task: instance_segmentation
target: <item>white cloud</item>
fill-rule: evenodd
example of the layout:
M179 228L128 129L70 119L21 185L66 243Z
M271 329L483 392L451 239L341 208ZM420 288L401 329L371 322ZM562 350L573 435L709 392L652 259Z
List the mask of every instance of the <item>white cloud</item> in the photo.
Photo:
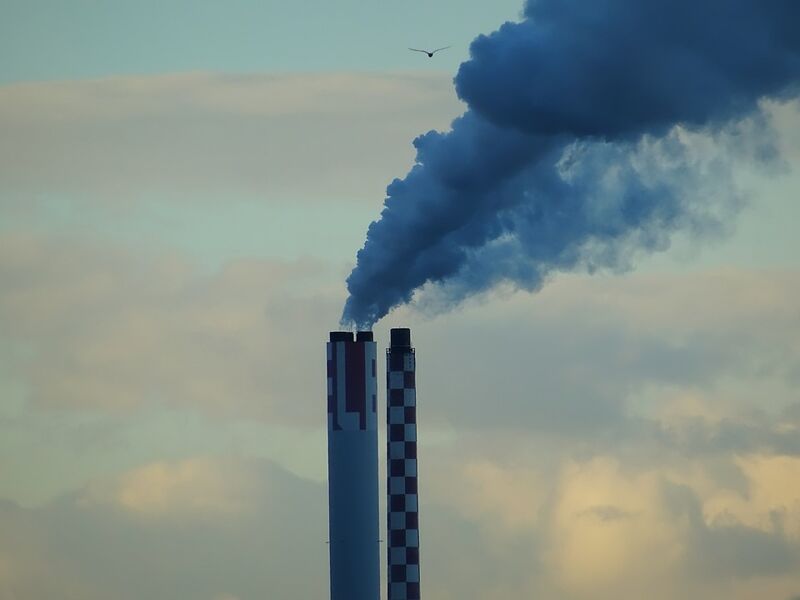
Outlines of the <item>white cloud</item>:
M797 499L800 491L780 485L797 469L778 455L754 456L740 463L750 492L738 507L726 487L709 475L714 463L689 457L679 464L668 458L641 467L609 454L562 460L570 453L553 449L551 457L511 450L504 459L491 450L496 438L484 436L485 448L473 445L462 462L459 451L444 458L440 451L420 456L440 481L428 476L421 479L424 584L427 595L438 600L542 597L576 600L653 598L658 600L724 598L788 597L800 582L800 539L757 519ZM0 501L0 594L34 600L53 597L54 590L68 590L67 598L133 600L145 594L154 600L172 598L177 593L191 598L323 597L327 581L326 498L324 486L303 481L266 462L228 456L155 461L97 480L39 509L25 509ZM722 506L729 516L722 521L711 514ZM543 462L561 463L553 470L540 467ZM469 454L495 457L473 461Z
M796 425L795 377L798 361L797 273L738 269L659 278L638 273L627 277L559 278L535 297L519 294L420 324L419 315L402 311L388 320L409 319L418 349L425 585L432 599L487 600L491 598L636 599L787 597L800 588L800 519L797 452L787 450ZM30 415L85 411L123 418L152 403L210 415L213 420L256 419L306 430L321 429L325 382L318 365L327 331L336 325L342 294L340 273L317 261L236 260L215 271L201 271L183 257L151 251L141 256L122 246L19 233L0 236L0 321L7 367L22 383ZM153 600L170 597L165 590L180 589L184 597L234 596L243 600L270 592L289 598L325 595L325 488L252 461L207 455L178 459L164 455L130 470L100 478L37 510L3 504L0 517L8 536L0 539L0 594L38 600L66 588L73 599L122 598L142 580ZM109 452L126 452L113 440L104 441ZM377 331L381 346L388 321ZM438 427L450 434L433 439Z
M622 594L626 597L633 597L632 590L641 590L647 587L661 588L674 577L683 554L682 542L684 525L665 511L660 498L660 482L656 473L625 474L614 460L599 457L582 464L571 463L565 467L556 493L557 497L549 537L550 541L547 560L558 583L569 593L584 597Z
M448 478L445 483L446 488L434 491L435 497L455 499L462 513L468 518L483 521L489 531L496 531L499 525L501 534L528 530L533 532L539 523L540 511L546 496L545 485L540 476L531 468L502 468L488 460L475 460L466 462L454 478Z
M98 80L11 84L0 87L0 178L4 183L3 204L13 207L45 193L97 197L105 203L130 202L160 193L203 198L254 196L276 204L299 200L380 200L385 186L414 157L410 141L423 130L445 127L461 111L447 76L409 73L388 74L336 73L277 75L230 75L207 72L143 77L118 77Z
M559 278L537 295L520 294L469 307L414 328L420 353L421 380L436 401L427 408L430 423L584 435L619 435L646 418L654 428L669 430L677 417L663 412L679 398L695 398L695 409L721 415L706 425L727 427L737 412L745 416L755 408L774 416L796 400L791 392L800 373L800 324L795 307L800 281L795 272L728 270L658 278L646 275ZM127 411L149 405L177 406L221 416L244 416L292 424L319 423L310 397L322 397L324 380L308 376L328 330L336 328L343 295L341 273L319 261L233 260L214 272L202 271L181 255L136 250L119 245L22 233L0 235L0 324L5 332L8 376L23 384L37 406ZM378 329L379 341L390 324L419 324L419 316L402 310ZM777 423L774 433L792 433Z
M800 543L800 458L795 456L765 455L756 454L736 457L735 463L748 481L748 487L743 491L716 489L709 493L703 504L705 518L710 524L734 522L772 534L783 534Z
M267 462L229 458L213 460L198 458L184 461L149 464L111 478L92 482L87 488L62 497L40 509L25 509L0 501L0 599L126 600L187 598L228 600L264 597L285 598L323 598L327 585L324 507L325 487L296 478ZM246 511L229 511L231 502L249 507ZM115 492L110 496L97 496L99 488ZM223 491L222 482L235 485Z
M493 452L494 438L484 436L484 446L474 446L474 439L448 457L453 463L441 464L442 456L435 456L437 478L427 476L426 496L432 505L423 505L424 513L440 515L450 510L466 517L467 522L447 524L463 530L476 526L481 536L475 543L486 556L459 544L464 560L485 563L484 575L465 585L474 598L491 598L501 587L507 597L633 600L645 596L656 599L755 598L767 593L787 595L800 584L800 541L788 526L796 525L799 491L789 483L797 478L795 460L777 455L759 455L740 460L730 453L725 457L732 469L742 468L743 486L720 478L718 459L686 456L678 459L670 455L636 461L622 452L579 457L566 445L560 448L549 446L550 455L524 452L522 445L507 449L504 458ZM496 455L476 468L468 455ZM442 532L438 524L436 533L450 540L457 534ZM435 551L450 552L437 543ZM532 520L527 507L536 509ZM438 566L441 557L429 560ZM461 474L454 464L463 464ZM467 454L461 463L457 457Z
M306 377L308 355L323 342L327 324L335 322L339 304L325 287L330 274L326 267L312 261L238 260L211 274L203 274L175 255L138 257L123 248L110 245L95 245L75 240L55 240L34 236L10 234L0 237L0 320L13 349L30 348L30 352L14 352L15 375L27 382L33 402L53 408L92 408L98 410L128 410L152 404L182 405L221 415L248 415L255 418L278 417L296 423L314 421L313 406L296 400L324 393L324 381Z
M111 481L102 481L88 487L79 500L79 505L108 504L145 517L224 516L234 517L252 513L263 500L265 494L257 471L236 461L205 458L194 458L175 463L159 462L148 464L126 473Z

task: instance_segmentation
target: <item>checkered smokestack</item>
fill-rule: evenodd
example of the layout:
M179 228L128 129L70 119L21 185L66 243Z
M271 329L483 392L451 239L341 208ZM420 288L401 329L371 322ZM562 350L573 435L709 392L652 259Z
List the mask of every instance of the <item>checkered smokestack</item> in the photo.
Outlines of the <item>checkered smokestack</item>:
M417 474L416 392L415 385L415 352L411 345L410 330L405 328L391 329L391 343L387 353L387 446L388 576L388 600L420 600L419 544Z
M327 348L329 526L330 578L330 600L379 600L380 586L378 483L376 346L371 332L358 332L354 341L352 332L331 332Z

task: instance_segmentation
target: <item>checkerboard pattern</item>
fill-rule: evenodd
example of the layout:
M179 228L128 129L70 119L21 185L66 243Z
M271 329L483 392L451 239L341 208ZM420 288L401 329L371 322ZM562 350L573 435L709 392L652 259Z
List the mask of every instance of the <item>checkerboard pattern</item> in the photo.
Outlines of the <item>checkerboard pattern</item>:
M416 397L415 382L415 356L413 348L391 348L387 353L387 442L388 544L388 600L420 600L420 595L417 466Z

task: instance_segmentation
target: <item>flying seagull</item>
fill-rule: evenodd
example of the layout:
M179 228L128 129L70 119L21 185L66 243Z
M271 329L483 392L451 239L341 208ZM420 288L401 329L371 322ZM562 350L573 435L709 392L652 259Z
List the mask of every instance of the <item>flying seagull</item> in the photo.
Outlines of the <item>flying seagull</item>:
M432 58L435 53L440 51L443 50L450 48L452 46L448 46L440 48L431 51L412 48L409 48L409 50L419 52L425 53L430 58Z

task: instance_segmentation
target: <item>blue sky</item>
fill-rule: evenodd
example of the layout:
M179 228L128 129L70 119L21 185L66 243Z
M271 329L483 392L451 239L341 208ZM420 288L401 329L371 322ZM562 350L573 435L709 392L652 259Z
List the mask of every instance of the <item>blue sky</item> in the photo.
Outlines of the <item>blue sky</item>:
M446 130L463 109L451 82L473 38L520 16L521 2L120 2L6 1L0 24L0 520L0 597L108 599L190 599L325 598L327 589L323 343L341 315L346 278L392 179L404 176L414 162L413 138L431 129ZM800 595L800 426L799 271L800 109L797 101L764 105L765 130L780 151L780 160L764 166L751 159L751 138L697 135L691 146L699 164L711 165L701 188L743 200L712 235L677 234L661 253L636 255L629 270L555 274L537 294L501 286L443 313L431 288L420 301L394 311L375 328L379 346L386 346L389 326L411 326L417 346L424 585L428 600L709 598L790 600ZM431 61L406 46L454 45ZM735 176L715 179L721 165Z
M4 18L0 28L0 53L9 58L0 65L0 81L92 78L106 75L147 74L181 71L271 72L341 70L454 69L467 55L468 45L477 32L489 30L505 20L517 20L521 6L512 0L464 5L456 1L369 2L349 0L334 3L315 0L301 3L247 0L225 2L178 0L167 2L144 1L140 2L80 0L76 2L11 0L4 3ZM405 48L453 45L453 50L426 64L422 55L410 55Z

